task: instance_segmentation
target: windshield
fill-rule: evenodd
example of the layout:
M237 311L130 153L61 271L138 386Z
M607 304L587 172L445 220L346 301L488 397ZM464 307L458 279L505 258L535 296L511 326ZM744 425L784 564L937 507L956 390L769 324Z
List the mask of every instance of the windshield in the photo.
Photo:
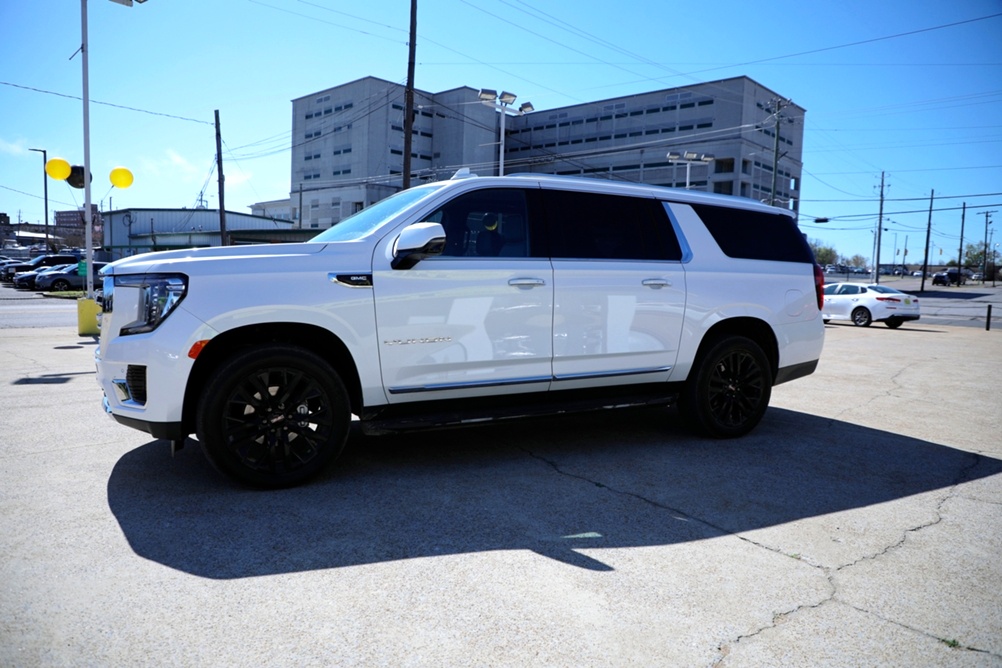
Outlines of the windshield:
M314 237L310 240L323 242L338 241L351 241L360 239L370 234L386 221L422 199L432 194L446 184L444 182L413 188L399 192L376 203L358 212Z
M868 285L868 289L875 291L879 293L888 294L895 293L899 294L903 294L898 290L881 285Z

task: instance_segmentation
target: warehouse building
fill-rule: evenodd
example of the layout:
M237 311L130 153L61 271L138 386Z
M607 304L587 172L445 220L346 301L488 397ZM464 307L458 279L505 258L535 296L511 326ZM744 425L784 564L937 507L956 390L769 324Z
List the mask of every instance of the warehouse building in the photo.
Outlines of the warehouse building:
M104 223L101 259L112 260L152 251L223 245L219 209L175 209L130 208L103 212ZM276 243L307 240L317 232L295 229L291 221L226 211L226 245L254 243Z

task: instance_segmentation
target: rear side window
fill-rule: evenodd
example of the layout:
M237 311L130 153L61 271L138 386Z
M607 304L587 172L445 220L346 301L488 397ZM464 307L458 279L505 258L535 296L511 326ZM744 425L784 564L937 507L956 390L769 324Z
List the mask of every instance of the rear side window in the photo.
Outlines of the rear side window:
M737 258L791 262L813 263L813 255L808 244L791 217L786 215L701 204L691 204L694 210L703 222L723 252L730 257Z
M549 237L551 257L558 258L629 260L681 260L681 249L664 207L656 199L560 190L543 190L543 202Z

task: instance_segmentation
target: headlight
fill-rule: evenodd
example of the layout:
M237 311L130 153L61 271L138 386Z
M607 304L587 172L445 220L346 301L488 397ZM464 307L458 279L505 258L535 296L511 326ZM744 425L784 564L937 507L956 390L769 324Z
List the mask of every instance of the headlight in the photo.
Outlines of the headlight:
M181 274L141 274L135 275L107 276L105 280L104 299L104 311L109 312L113 309L113 290L120 288L133 288L139 291L137 320L122 327L120 334L126 335L150 332L156 328L174 309L186 295L188 277ZM111 284L112 294L108 292L109 282Z

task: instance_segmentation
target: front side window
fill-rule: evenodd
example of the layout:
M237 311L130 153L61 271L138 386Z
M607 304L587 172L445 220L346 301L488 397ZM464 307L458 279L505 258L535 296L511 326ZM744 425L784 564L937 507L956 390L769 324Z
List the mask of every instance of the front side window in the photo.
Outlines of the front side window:
M356 213L312 238L311 241L325 242L358 240L370 234L392 218L423 199L430 196L445 184L441 183L412 188L397 193L378 202L367 208L362 209L362 203L353 203Z
M517 188L494 188L475 191L460 195L422 220L441 223L446 232L446 246L443 256L452 257L529 257L528 211L525 191Z

